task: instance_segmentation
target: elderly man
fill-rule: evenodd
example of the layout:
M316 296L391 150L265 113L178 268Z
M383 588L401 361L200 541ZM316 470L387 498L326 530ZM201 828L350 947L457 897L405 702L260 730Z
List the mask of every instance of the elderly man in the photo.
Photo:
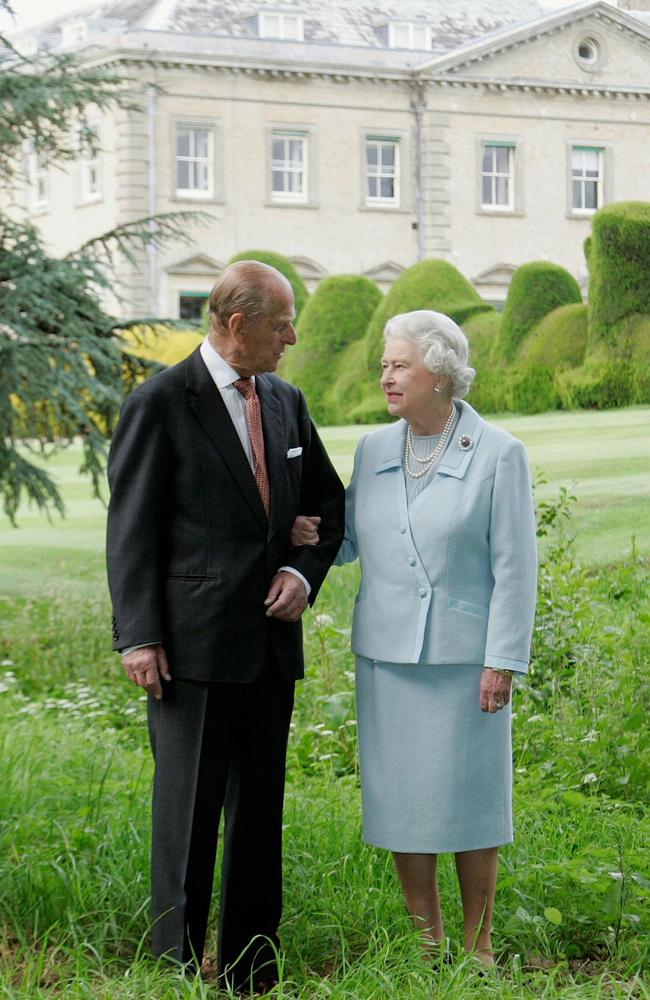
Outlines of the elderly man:
M109 583L114 608L113 639L129 678L148 693L149 727L155 765L153 804L152 891L154 952L197 967L201 964L212 890L218 826L222 809L225 816L218 968L228 985L256 989L277 979L277 930L281 913L281 832L286 747L296 679L304 675L300 615L315 597L342 540L345 493L312 424L301 392L272 374L286 347L295 343L293 289L278 271L259 262L243 261L226 268L209 297L210 333L187 360L153 377L128 397L113 439L109 461L110 500L107 547ZM290 549L290 531L296 515L306 511L319 517L318 544Z

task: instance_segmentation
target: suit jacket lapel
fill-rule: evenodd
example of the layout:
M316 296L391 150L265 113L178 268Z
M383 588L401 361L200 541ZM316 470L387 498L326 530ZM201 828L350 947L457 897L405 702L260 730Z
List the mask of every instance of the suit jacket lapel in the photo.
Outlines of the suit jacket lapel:
M256 481L229 414L219 391L213 381L197 348L186 361L186 386L189 392L189 403L203 429L223 460L260 526L266 531L268 527L268 522Z

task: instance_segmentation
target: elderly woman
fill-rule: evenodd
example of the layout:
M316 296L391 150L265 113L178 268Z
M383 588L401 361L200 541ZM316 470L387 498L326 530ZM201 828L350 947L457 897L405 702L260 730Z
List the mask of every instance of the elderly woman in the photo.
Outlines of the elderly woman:
M436 879L437 854L454 851L464 915L464 945L483 965L494 965L491 935L499 846L511 842L511 675L527 671L536 592L535 523L527 456L519 440L483 420L464 400L475 373L468 365L468 341L449 317L432 311L417 311L393 317L386 325L381 381L390 415L401 419L362 438L357 447L352 480L347 494L346 535L338 563L360 558L362 577L353 615L352 648L357 656L356 675L364 840L393 852L409 912L422 933L423 945L434 954L444 950L444 930ZM306 544L316 541L316 519L299 518L293 541Z

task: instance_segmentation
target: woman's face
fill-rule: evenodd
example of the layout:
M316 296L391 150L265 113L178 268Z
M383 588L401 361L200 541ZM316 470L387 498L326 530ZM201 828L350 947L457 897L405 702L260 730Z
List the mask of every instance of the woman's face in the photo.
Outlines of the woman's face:
M436 404L433 390L440 381L440 376L435 375L424 366L420 349L410 341L394 338L386 343L381 363L382 371L380 383L385 394L389 413L393 416L403 417L409 421L413 418L421 417L435 411Z

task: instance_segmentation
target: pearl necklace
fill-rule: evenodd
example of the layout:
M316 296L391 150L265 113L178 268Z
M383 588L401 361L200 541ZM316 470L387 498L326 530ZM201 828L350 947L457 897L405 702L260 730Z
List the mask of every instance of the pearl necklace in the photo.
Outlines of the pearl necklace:
M417 457L414 453L412 446L412 439L411 426L408 424L405 444L404 459L404 468L408 475L413 479L418 479L426 475L433 464L442 453L449 437L455 419L456 411L452 403L451 411L437 443L431 455L422 459ZM413 472L409 466L410 459L418 463L425 466L420 472Z

